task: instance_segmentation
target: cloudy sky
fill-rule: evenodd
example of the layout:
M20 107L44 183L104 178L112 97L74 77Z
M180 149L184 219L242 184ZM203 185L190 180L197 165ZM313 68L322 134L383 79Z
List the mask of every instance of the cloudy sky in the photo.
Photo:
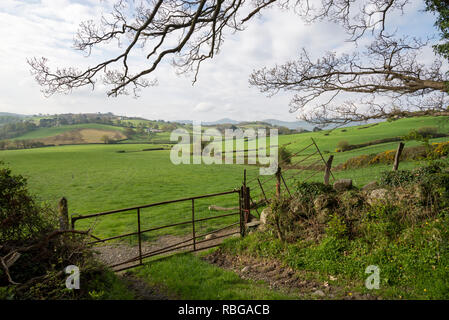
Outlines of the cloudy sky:
M92 65L96 60L114 55L114 49L97 51L88 59L82 53L72 49L74 35L81 21L98 18L104 8L104 0L0 0L0 7L0 101L0 112L8 112L28 114L49 113L111 112L122 115L141 116L152 119L181 120L185 119L210 121L226 117L238 120L260 120L270 118L293 121L297 115L289 113L288 103L292 94L284 93L268 98L248 83L248 76L255 69L292 59L304 46L317 58L327 51L346 52L353 48L353 44L345 41L347 36L340 27L329 23L318 23L308 26L294 14L274 8L265 11L263 17L249 22L246 30L235 35L228 35L220 54L202 65L197 83L192 87L192 76L178 76L168 62L161 65L154 75L158 81L158 86L145 89L138 100L129 96L109 98L104 88L78 90L68 95L55 95L46 99L33 79L26 61L27 58L44 56L57 65L62 66ZM416 0L407 8L405 16L395 16L394 21L401 33L423 36L435 34L432 16L422 12L424 0Z

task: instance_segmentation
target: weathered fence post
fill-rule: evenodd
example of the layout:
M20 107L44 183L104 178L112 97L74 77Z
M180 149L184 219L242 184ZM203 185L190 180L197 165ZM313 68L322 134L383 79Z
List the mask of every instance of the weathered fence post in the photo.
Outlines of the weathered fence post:
M243 185L246 186L246 179L247 181L246 174L246 169L244 169L244 178Z
M68 210L68 206L67 199L64 197L62 197L59 201L58 205L59 219L60 229L63 230L68 230L69 226Z
M280 199L281 191L281 167L278 167L278 169L276 173L276 195L277 199Z
M240 222L240 233L241 237L244 237L245 234L244 229L244 210L243 212L244 207L243 203L244 203L243 199L244 195L243 194L244 190L244 186L242 185L239 192L239 204Z
M250 188L243 185L241 188L241 196L240 205L241 209L240 220L240 233L243 238L246 234L246 225L251 216L250 215Z
M325 185L329 185L329 181L330 177L332 164L334 156L332 155L331 154L327 162L326 163L325 169L324 182Z
M397 149L394 160L393 171L397 171L398 169L399 164L400 160L400 157L404 147L404 143L402 142L400 142Z

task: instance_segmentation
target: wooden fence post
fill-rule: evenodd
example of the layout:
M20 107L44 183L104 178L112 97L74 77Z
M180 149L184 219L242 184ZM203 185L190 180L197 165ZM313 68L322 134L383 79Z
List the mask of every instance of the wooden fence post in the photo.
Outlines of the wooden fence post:
M397 149L394 160L393 171L397 171L398 169L399 164L400 160L400 157L404 147L404 143L402 142L400 142Z
M326 164L325 171L324 179L324 183L325 185L329 185L329 179L330 177L332 164L334 156L332 155L331 154Z
M276 173L276 195L277 199L280 199L281 191L281 167L278 167L278 169Z
M68 210L68 206L67 199L64 197L62 197L59 201L58 205L59 219L60 229L63 230L68 230L69 226Z
M251 219L250 210L251 205L250 202L250 188L243 185L241 188L241 192L240 209L241 213L240 218L240 232L243 238L246 234L246 224L251 221L249 220Z

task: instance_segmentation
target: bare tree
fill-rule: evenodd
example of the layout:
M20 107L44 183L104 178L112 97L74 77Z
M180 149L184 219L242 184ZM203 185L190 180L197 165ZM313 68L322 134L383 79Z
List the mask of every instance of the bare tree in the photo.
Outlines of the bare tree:
M201 62L219 52L225 31L236 31L241 30L242 21L237 20L237 15L245 0L127 0L119 0L113 5L110 13L101 17L100 22L88 21L81 23L74 44L75 48L90 54L94 47L109 43L113 40L118 41L119 47L124 46L120 54L85 70L81 70L75 67L56 68L53 72L48 66L48 60L44 58L34 58L27 60L37 81L43 87L43 91L47 96L60 92L69 92L73 89L89 85L94 87L99 77L105 85L112 87L108 94L114 96L128 93L127 88L131 86L135 93L141 88L154 85L156 81L150 81L144 77L153 72L163 60L173 56L172 62L180 72L195 71L195 79ZM138 71L132 73L129 61L132 53L136 53L140 49L140 53L147 62L145 66L140 66ZM255 0L255 10L249 13L248 19L264 6L274 1L267 2Z
M355 121L365 121L373 119L392 119L423 115L449 115L448 100L449 87L447 63L437 57L430 66L419 62L423 50L429 46L430 41L407 37L397 38L395 30L387 27L388 17L395 10L403 14L409 0L368 0L364 1L342 0L323 0L318 8L312 9L308 0L303 5L301 13L309 23L323 18L343 25L355 43L368 33L374 39L364 52L360 49L350 54L338 56L331 51L313 62L305 48L298 59L273 67L254 71L250 77L250 83L272 96L281 90L296 92L290 103L291 112L298 112L301 119L320 125L336 124L340 125ZM435 12L440 10L440 16L436 24L442 31L444 40L445 31L441 27L441 22L445 17L441 0L425 0L427 9ZM438 1L438 7L431 5ZM360 11L356 10L358 2Z
M396 118L423 115L449 115L447 108L449 87L442 67L443 61L436 59L433 64L427 66L418 62L419 51L428 44L416 40L410 41L379 37L365 51L342 55L338 57L332 52L314 62L310 58L305 49L299 59L270 69L264 68L253 73L250 78L250 83L259 87L262 92L274 94L281 90L296 92L290 104L292 112L299 111L299 117L309 122L323 125L330 124L344 124L354 121L366 121L372 119ZM344 94L344 101L337 101L340 94Z
M406 38L395 39L394 28L388 27L389 17L394 12L403 13L411 0L249 0L119 0L113 5L110 13L101 17L100 22L89 21L81 23L75 42L75 48L89 54L94 47L117 40L122 49L120 54L85 70L72 67L50 69L46 58L33 58L28 60L37 81L46 95L62 92L69 92L76 87L93 86L99 79L110 88L108 95L128 94L131 87L135 95L139 89L154 85L156 80L149 80L145 77L154 72L161 62L169 58L180 73L193 72L193 83L196 79L201 63L218 53L223 43L225 34L244 30L245 24L270 6L277 5L287 10L293 10L307 22L326 20L338 23L347 30L349 39L355 43L368 35L375 40L366 50L340 56L330 52L313 63L305 49L298 59L273 68L256 71L250 76L250 83L271 95L281 90L288 90L296 93L291 103L292 111L298 111L303 119L320 124L331 123L345 123L350 121L413 115L416 111L422 114L447 112L444 107L448 89L442 61L437 60L429 66L419 63L419 53L429 42ZM130 65L131 55L136 53L140 48L146 63L137 68ZM348 99L342 102L336 98L343 92ZM312 102L319 102L312 108L308 108ZM437 0L424 0L428 3Z

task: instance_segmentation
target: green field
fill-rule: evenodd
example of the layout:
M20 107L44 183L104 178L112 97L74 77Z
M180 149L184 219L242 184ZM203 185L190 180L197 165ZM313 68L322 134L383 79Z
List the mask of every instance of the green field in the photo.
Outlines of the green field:
M249 165L175 165L170 163L170 150L144 152L141 150L161 145L137 144L117 144L115 145L85 145L52 147L33 149L0 151L0 159L13 169L14 173L22 174L28 178L31 191L35 194L40 201L46 201L53 205L63 196L68 199L70 213L86 214L147 204L155 202L225 191L240 187L243 179L243 170L247 169L248 180L258 176L258 167ZM342 128L329 132L318 132L279 136L280 145L293 142L287 146L294 153L311 142L310 137L314 138L326 158L331 154L335 154L334 165L343 162L349 158L362 154L375 153L396 148L397 142L376 145L341 153L334 153L338 141L345 140L352 144L357 144L383 138L395 137L407 134L411 129L426 126L438 126L440 132L447 132L449 127L445 119L428 118L410 119L382 123L363 129L359 127ZM143 210L142 214L144 227L151 227L191 219L191 202L184 202ZM136 231L135 211L110 216L96 221L95 233L105 236L112 236L122 232ZM381 172L392 169L390 165L379 165L366 168L334 172L335 178L351 178L358 187L380 177ZM238 205L238 196L232 195L195 201L195 209L198 218L221 214L207 210L209 205L215 205L233 207ZM307 171L297 174L294 169L285 173L287 184L291 186L297 181L301 181L315 172ZM263 196L255 181L250 184L254 201ZM68 128L59 127L36 131L41 136ZM217 221L215 228L236 221L237 217L233 217ZM190 232L191 225L175 228L175 233L183 233ZM264 185L267 193L274 192L274 179ZM420 164L415 162L402 162L400 168L407 169ZM319 172L311 180L322 181L323 175ZM212 225L204 223L204 227L200 231L208 232ZM406 146L418 145L418 142L407 142ZM434 141L448 140L446 138L439 138ZM110 129L110 126L97 125L101 127Z
M36 130L27 133L18 137L11 139L14 140L26 140L39 139L51 137L67 132L79 129L87 129L110 130L114 130L123 131L124 129L120 127L109 125L90 123L88 124L63 125L56 127L40 128Z

